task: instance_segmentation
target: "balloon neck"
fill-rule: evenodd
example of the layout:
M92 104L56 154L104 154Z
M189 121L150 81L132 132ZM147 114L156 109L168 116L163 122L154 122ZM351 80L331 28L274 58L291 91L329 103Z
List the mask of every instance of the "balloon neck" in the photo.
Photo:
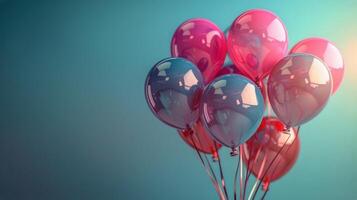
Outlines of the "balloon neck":
M187 125L186 128L185 130L184 128L184 132L188 135L192 135L193 133L193 132L192 128Z
M265 191L269 190L270 182L271 181L267 180L263 182L262 186L262 190Z
M284 133L290 134L291 125L290 127L290 125L286 125L283 130Z
M215 150L212 154L212 158L213 162L217 162L218 160L218 154Z
M238 147L233 147L232 146L230 155L233 157L238 155L239 154L238 149Z

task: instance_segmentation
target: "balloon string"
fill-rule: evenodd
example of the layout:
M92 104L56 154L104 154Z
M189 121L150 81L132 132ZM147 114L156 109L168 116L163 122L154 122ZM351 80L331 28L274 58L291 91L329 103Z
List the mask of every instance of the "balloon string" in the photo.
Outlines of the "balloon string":
M237 182L238 172L241 164L242 165L241 161L240 163L240 159L238 159L237 166L235 173L234 180L234 200L237 200ZM241 152L238 153L241 154Z
M214 144L217 154L219 167L219 168L221 180L222 186L224 190L225 195L227 199L228 200L229 200L229 198L227 190L225 183L225 182L222 166L220 156L217 150L218 150L217 144L215 141Z
M242 194L243 188L243 160L242 147L240 144L239 149L239 157L241 165L240 166L240 199L242 200L243 196L243 192Z
M257 177L254 185L252 189L248 199L254 199L253 194L255 194L255 193L259 188L258 184L259 184L261 180L258 178L261 177L261 173L262 173L264 168L265 168L267 157L267 156L268 155L264 154L263 160L258 172L257 176L255 177ZM259 150L257 155L256 158L257 160L259 156L260 158L261 151Z
M264 174L260 181L259 180L258 189L262 183L262 182L270 169L273 164L278 157L280 153L281 153L289 139L291 135L290 133L287 139L283 145L281 149L279 149L279 150L273 159L270 163L267 169L268 170L265 170ZM256 195L258 190L256 189L255 193L254 191L253 199L254 199Z
M264 193L261 198L261 200L264 200L269 190L269 188L267 188L264 192Z
M244 185L243 194L243 200L245 199L247 184L249 180L249 178L251 174L250 169L249 171L250 167L250 160L248 160L246 170Z
M208 164L209 170L210 168L211 173L213 176L218 188L221 195L223 198L223 193L221 187L218 183L218 181L212 166L208 158L207 159L207 155L203 153L205 159L207 164ZM201 146L202 146L202 143L199 137L196 137ZM218 150L215 145L215 151L217 154L218 156L219 154L218 155Z
M248 197L248 200L252 200L252 196L253 196L255 190L256 192L258 184L259 183L259 179L257 177L256 180L250 193Z
M299 133L300 127L299 125L296 131L296 136L292 142L290 146L289 144L289 146L286 150L287 153L296 141ZM274 174L278 167L280 162L281 162L281 159L278 160L280 161L278 161L276 166L274 168L272 172L272 174Z
M212 182L221 200L225 200L224 196L218 184L218 182L216 176L215 177L214 172L210 166L210 168L209 170L203 159L201 154L198 150L197 146L193 138L193 135L191 131L190 138L194 146L196 152L201 162L201 163L205 169L205 170Z

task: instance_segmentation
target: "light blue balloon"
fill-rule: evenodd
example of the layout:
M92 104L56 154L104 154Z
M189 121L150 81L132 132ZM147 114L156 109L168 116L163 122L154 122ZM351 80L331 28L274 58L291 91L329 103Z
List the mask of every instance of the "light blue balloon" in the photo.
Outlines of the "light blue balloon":
M203 123L213 138L222 144L233 149L245 142L255 133L262 120L265 108L264 99L259 87L252 81L244 76L231 74L219 77L209 84L205 90L202 99L202 119Z

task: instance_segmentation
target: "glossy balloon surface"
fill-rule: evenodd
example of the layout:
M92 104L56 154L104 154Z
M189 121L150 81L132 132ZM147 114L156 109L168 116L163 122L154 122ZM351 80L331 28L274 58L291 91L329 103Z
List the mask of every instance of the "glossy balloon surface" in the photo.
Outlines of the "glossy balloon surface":
M195 149L196 147L198 151L205 153L210 154L211 154L216 157L217 151L222 146L219 144L217 144L217 149L216 151L215 142L213 139L205 129L200 120L198 120L191 128L193 133L189 133L191 132L187 130L178 130L179 133L182 139L190 146Z
M226 42L224 34L215 24L210 21L206 19L198 18L190 19L185 22L178 27L172 38L171 45L171 52L172 56L177 57L182 57L187 59L194 63L199 68L202 73L206 83L210 82L213 78L214 74L223 66L227 51Z
M326 39L322 38L309 38L303 40L298 43L291 49L291 53L306 53L311 54L321 59L328 67L331 73L332 78L333 82L333 93L335 93L338 89L341 84L343 78L344 72L344 64L342 56L340 52L335 45Z
M316 57L308 54L291 54L278 63L270 75L268 82L268 94L271 105L278 118L290 127L294 127L300 125L309 121L321 112L327 103L331 94L332 88L332 83L330 73L328 69L322 61Z
M261 122L264 110L264 102L263 97L257 85L250 80L240 75L225 75L219 77L207 86L202 97L202 120L207 129L214 139L215 139L220 143L228 147L234 148L243 143L252 136L252 135L256 130Z
M200 99L204 86L202 75L196 66L192 63L182 58L169 58L161 61L152 68L147 77L145 84L145 93L148 104L154 114L165 123L175 128L184 129L192 126L194 122L196 122L199 116L199 109Z
M274 181L285 175L294 165L298 157L300 149L300 139L299 141L297 130L292 128L290 128L287 132L283 123L275 118L269 117L265 117L256 133L244 144L242 145L243 161L251 172L258 178L269 184L269 182Z
M247 78L251 78L233 64L231 64L226 66L225 66L218 71L215 77L215 78L219 78L217 77L230 74L236 74L241 75ZM256 83L259 87L260 91L261 91L264 98L265 104L267 103L267 88L263 81L259 81Z
M246 11L234 20L230 28L227 42L229 55L234 64L248 75L254 80L261 80L269 73L277 62L285 56L287 55L288 47L288 37L286 29L279 17L269 11L258 9Z

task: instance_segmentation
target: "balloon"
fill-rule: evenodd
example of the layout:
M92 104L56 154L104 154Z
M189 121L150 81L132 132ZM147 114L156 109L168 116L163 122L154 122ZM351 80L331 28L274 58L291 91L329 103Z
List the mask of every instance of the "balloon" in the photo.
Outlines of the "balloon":
M213 78L213 76L223 65L226 55L227 50L225 38L224 34L215 24L210 21L206 19L198 18L190 19L186 21L178 27L174 34L172 38L171 45L171 53L173 57L182 57L187 59L196 64L202 73L206 83L210 82Z
M307 54L291 54L280 61L272 71L268 80L268 94L271 105L278 118L282 121L289 127L297 126L309 121L317 115L325 106L331 94L332 84L331 77L328 69L321 60L314 56Z
M187 130L178 130L179 133L182 139L190 146L195 149L196 147L198 151L208 154L212 154L214 156L212 157L217 157L217 151L222 146L219 144L217 144L217 150L216 149L214 140L211 137L207 132L203 126L201 121L199 120L192 126L191 130L194 131L191 133Z
M291 53L306 53L311 54L321 59L328 67L331 73L332 78L333 82L333 93L335 93L339 87L342 81L344 73L344 64L342 56L340 52L336 47L336 46L326 39L320 38L310 38L303 40L298 43L291 49Z
M280 19L273 13L269 11L258 9L253 9L245 12L236 18L230 28L228 36L228 49L229 55L235 65L247 74L254 80L261 80L269 73L277 62L285 56L287 55L288 45L288 38L286 28Z
M203 91L204 85L203 79L201 74L197 67L192 63L182 58L167 58L157 63L151 70L147 76L145 84L145 91L146 99L151 110L156 116L158 118L165 123L175 128L184 129L192 126L194 122L196 122L199 116L200 98Z
M264 111L264 102L263 97L258 87L250 80L240 75L225 75L217 78L205 88L202 98L202 121L205 126L213 138L220 143L233 149L232 153L236 152L236 147L250 138L254 133L258 127L262 119Z
M257 131L246 143L242 145L242 150L243 160L247 167L258 179L263 181L267 186L271 182L276 180L285 175L294 165L298 157L300 149L300 141L298 137L298 133L296 129L291 128L287 131L283 123L277 119L272 117L265 117Z

